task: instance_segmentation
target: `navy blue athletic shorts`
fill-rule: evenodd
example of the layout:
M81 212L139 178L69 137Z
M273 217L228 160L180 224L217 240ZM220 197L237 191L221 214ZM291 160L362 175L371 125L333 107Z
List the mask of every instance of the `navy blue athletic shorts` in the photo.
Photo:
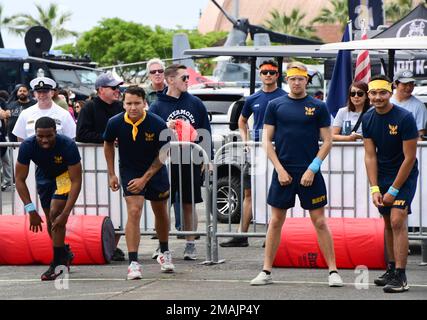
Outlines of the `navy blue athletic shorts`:
M182 202L188 204L193 203L192 189L194 194L194 203L199 203L203 202L201 194L202 176L201 169L201 165L189 164L181 164L181 175L182 181L180 178L179 170L180 165L176 164L171 164L171 193L172 191L171 202L174 203L180 200L179 193L182 189ZM178 192L178 196L175 200L175 196ZM191 179L193 173L193 180ZM190 169L192 165L193 169Z
M169 188L170 188L167 170L166 167L163 166L150 180L145 187L141 192L136 194L132 193L127 190L128 183L132 180L143 176L144 172L139 172L132 170L120 168L120 172L121 184L123 189L123 193L124 197L131 196L137 196L135 195L144 196L146 200L155 201L160 201L168 199L169 195Z
M50 208L52 199L65 200L67 200L68 196L68 194L59 195L55 193L57 189L57 187L55 179L36 179L37 189L39 196L42 208Z
M295 200L297 193L300 200L302 208L306 210L314 210L325 206L327 202L326 186L322 175L320 172L316 173L314 178L313 183L310 187L305 187L300 184L301 178L305 172L288 172L293 179L291 184L286 186L281 186L278 180L278 176L276 170L274 170L267 200L268 204L274 207L282 209L288 209L295 206Z
M403 185L400 189L398 194L395 199L393 205L388 207L379 207L378 209L381 215L390 215L391 211L391 208L395 208L404 209L408 208L408 214L411 214L411 203L415 195L418 175L418 171L416 174L411 174ZM395 180L395 176L378 176L378 185L380 189L381 194L384 195L388 190Z

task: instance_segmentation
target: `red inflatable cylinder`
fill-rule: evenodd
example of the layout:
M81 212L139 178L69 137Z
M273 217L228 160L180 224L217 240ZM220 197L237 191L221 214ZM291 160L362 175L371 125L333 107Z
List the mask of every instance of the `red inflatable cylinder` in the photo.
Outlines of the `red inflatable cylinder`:
M373 218L329 218L327 224L333 236L336 260L337 267L343 269L353 269L359 266L363 265L371 269L385 269L386 265L384 237L384 223L383 219ZM273 265L276 267L328 268L318 244L316 232L310 218L290 218L285 221L282 229L281 240Z
M29 230L29 218L26 216L6 216L2 215L0 218L0 265L14 265L49 264L53 259L53 255L52 242L46 229L46 222L44 216L42 216L44 223L42 224L43 232L34 233ZM100 216L70 216L67 223L67 232L65 241L70 247L75 256L72 264L104 264L110 262L114 249L114 228L109 218Z

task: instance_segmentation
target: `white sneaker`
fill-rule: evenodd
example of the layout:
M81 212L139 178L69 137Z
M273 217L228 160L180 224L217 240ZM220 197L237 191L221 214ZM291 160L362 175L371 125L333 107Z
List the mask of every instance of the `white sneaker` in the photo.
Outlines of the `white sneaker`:
M271 274L269 275L268 275L263 271L262 270L252 281L251 279L250 285L257 286L272 284L273 283Z
M174 266L172 262L172 256L170 251L166 251L163 253L159 253L157 258L157 262L160 264L162 273L163 272L174 272L175 267Z
M339 274L334 272L335 273L330 274L328 278L329 282L329 286L332 287L341 287L343 286L343 282L342 279Z
M142 279L142 268L140 264L138 262L134 261L129 265L128 269L127 280L133 280Z
M184 260L197 260L197 251L195 245L196 244L190 243L186 243L186 246L184 252Z
M159 255L160 251L160 247L158 247L152 255L152 259L157 259L157 258Z

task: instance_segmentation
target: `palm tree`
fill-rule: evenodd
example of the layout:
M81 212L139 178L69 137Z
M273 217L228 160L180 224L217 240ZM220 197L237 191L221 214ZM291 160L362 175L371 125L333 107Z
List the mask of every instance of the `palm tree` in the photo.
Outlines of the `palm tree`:
M412 9L413 1L411 0L396 0L395 2L389 3L385 6L385 9L386 21L389 22L393 23L399 20L403 17L407 15Z
M10 17L10 23L9 30L18 35L23 35L30 28L34 26L42 26L48 29L51 33L54 39L59 40L67 38L71 36L78 36L77 32L65 29L63 25L70 20L72 13L68 12L61 13L57 4L50 4L45 10L40 4L35 4L38 14L36 18L29 14L20 13Z
M2 4L0 2L0 48L4 48L4 43L2 38L2 34L1 32L4 27L10 28L9 23L10 25L10 18L8 17L3 17L3 11L4 9Z
M331 10L325 7L321 10L319 15L314 19L313 19L312 23L333 24L340 24L342 32L344 31L349 19L348 4L347 0L332 0L331 3L333 8Z
M293 9L290 15L288 16L284 13L282 16L277 9L273 9L270 13L271 15L270 19L265 21L264 26L265 27L273 31L279 32L301 37L315 39L319 39L314 35L315 29L311 26L303 26L302 21L306 15L302 13L297 9Z

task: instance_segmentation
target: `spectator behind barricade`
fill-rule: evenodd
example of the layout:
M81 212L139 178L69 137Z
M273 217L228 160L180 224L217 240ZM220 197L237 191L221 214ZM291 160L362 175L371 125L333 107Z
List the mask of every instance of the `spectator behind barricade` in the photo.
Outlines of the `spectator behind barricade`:
M0 173L1 191L6 191L6 189L12 186L12 167L10 154L6 147L0 147L0 158L1 156L0 165ZM0 93L0 142L7 142L6 135L7 137L7 131L6 126L7 122L10 117L10 111L5 110L6 106L6 102L9 98L9 95L7 91L1 90Z
M316 91L313 96L313 97L322 101L324 100L324 95L323 91L319 90L320 91Z
M362 81L352 82L349 88L348 95L348 102L346 106L339 109L333 122L332 135L333 141L355 141L363 138L362 133L361 119L363 115L370 107L370 102L367 94L368 90L368 85Z
M28 108L37 103L38 102L31 97L29 87L23 84L17 86L13 93L14 97L11 97L8 101L10 102L6 106L6 110L9 110L10 114L10 118L8 119L7 126L7 134L10 142L17 142L17 138L12 132L18 118L22 111Z
M59 90L58 91L58 97L66 102L68 107L68 110L75 121L76 121L76 116L75 118L74 110L71 103L69 96L69 92L67 90L61 89Z
M78 119L77 126L76 140L79 142L90 143L96 143L103 144L103 139L102 134L104 133L108 120L115 115L123 111L123 105L120 100L120 93L119 86L124 83L120 79L116 79L110 72L99 75L95 83L95 87L97 91L97 96L87 102L81 111Z
M75 102L74 107L75 118L78 119L80 113L82 108L84 107L85 103L85 101L81 100L79 100Z
M53 90L54 94L52 100L59 106L65 110L69 111L68 110L68 105L66 101L60 97L59 98L60 89L57 87Z
M153 103L150 107L150 111L160 116L163 120L167 122L169 128L175 129L175 120L181 119L190 123L198 131L199 137L199 142L205 149L212 158L211 128L206 107L200 99L188 93L188 83L189 77L187 67L184 65L173 64L165 69L165 77L168 86L162 93L158 94L158 100ZM176 193L181 193L184 216L183 227L184 231L197 231L197 212L193 212L193 204L202 202L201 191L202 177L201 170L201 166L197 164L183 163L181 154L180 165L175 163L171 165L171 202L173 203L177 200ZM184 253L184 260L197 260L197 254L194 240L196 236L186 236L187 241Z
M412 95L412 93L415 87L415 80L412 71L408 70L401 70L396 73L394 77L394 81L396 88L395 92L390 101L394 104L399 106L411 112L415 119L420 138L427 133L427 110L423 102L418 99Z
M162 91L166 88L164 72L165 68L163 61L157 58L153 58L147 62L146 72L150 80L150 84L145 88L147 104L150 106L153 102L157 100L157 93Z
M120 86L124 81L115 78L111 72L100 74L95 82L95 88L97 92L97 96L87 102L81 110L77 122L76 140L79 142L100 144L104 143L103 134L107 126L108 120L114 116L124 111L123 104L120 100ZM113 261L124 261L124 254L122 250L117 247L116 248L112 258ZM116 235L115 240L117 245L120 239L120 235Z

